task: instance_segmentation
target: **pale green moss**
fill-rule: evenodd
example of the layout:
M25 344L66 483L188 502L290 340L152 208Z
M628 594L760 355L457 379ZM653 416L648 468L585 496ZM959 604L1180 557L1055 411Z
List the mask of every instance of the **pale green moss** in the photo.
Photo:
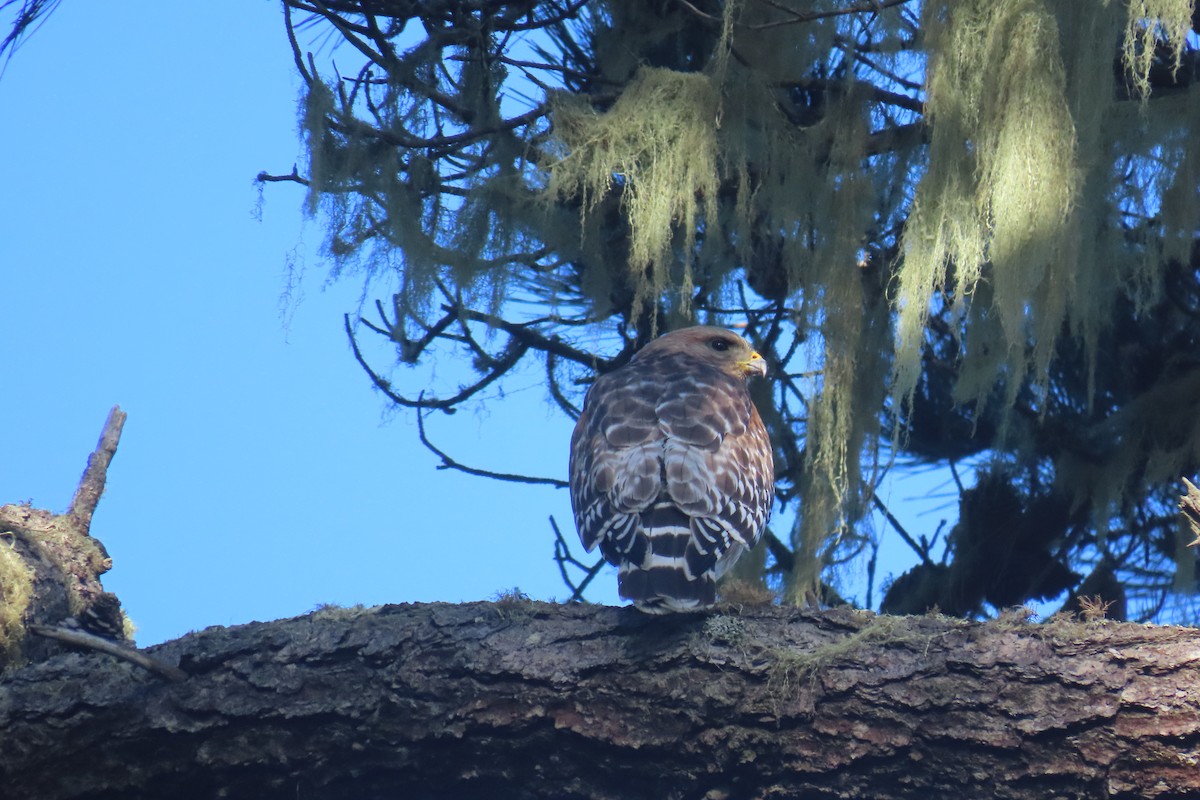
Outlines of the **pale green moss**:
M25 635L24 619L33 595L33 582L34 574L14 548L10 535L0 534L0 666L11 664L20 657L21 645Z

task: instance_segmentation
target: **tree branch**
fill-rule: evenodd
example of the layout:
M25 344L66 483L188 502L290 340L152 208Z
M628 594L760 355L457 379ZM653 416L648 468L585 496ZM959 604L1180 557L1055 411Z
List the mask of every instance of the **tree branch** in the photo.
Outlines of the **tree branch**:
M405 605L362 610L330 608L293 620L205 630L149 650L189 674L183 683L162 682L98 654L69 654L8 673L0 681L0 781L6 800L252 797L273 800L380 797L611 798L650 797L802 797L1181 798L1200 794L1200 694L1194 677L1200 630L1058 620L1035 626L1016 616L984 624L934 617L882 617L848 609L819 612L770 606L651 618L630 609L536 603L516 596L493 603Z
M374 371L367 363L360 349L351 324L349 313L344 318L344 326L350 341L354 357L370 378L377 388L396 404L405 407L427 409L434 408L453 413L457 405L469 399L483 389L503 376L526 352L525 348L518 343L512 343L505 353L495 360L484 377L469 386L461 388L455 395L448 397L424 399L423 393L416 401L405 397L392 390L390 382Z
M859 13L877 13L887 8L906 4L910 0L868 0L850 5L844 8L827 11L799 12L770 0L759 0L762 2L785 13L787 19L755 24L746 24L735 21L735 26L749 30L763 30L787 25L804 23L822 19ZM721 18L703 11L687 0L675 0L698 17L714 24L722 23Z
M256 177L256 181L260 183L275 182L293 182L307 187L311 186L311 181L299 175L297 166L294 163L292 172L285 175L276 175L268 173L265 171L260 171Z
M763 539L780 570L785 573L791 573L795 567L795 553L780 540L769 527L763 532Z
M887 507L877 493L872 492L872 501L876 508L880 511L891 526L920 558L924 564L929 565L933 564L926 547L922 547L907 531Z

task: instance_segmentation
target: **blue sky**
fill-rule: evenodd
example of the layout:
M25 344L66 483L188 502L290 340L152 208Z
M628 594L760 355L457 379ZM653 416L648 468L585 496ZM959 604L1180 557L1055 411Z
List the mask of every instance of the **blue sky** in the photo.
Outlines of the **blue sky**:
M566 492L501 483L436 469L437 460L417 442L412 414L392 413L350 355L341 315L357 308L362 286L354 279L325 288L318 223L303 221L299 186L267 186L258 220L258 171L287 172L302 153L296 129L297 79L276 1L192 6L170 2L64 3L16 54L0 81L0 188L0 296L3 300L0 358L8 377L0 397L0 503L26 501L57 512L65 510L111 406L117 403L130 414L92 530L115 560L104 580L139 626L139 644L150 644L207 626L301 614L319 604L481 599L514 585L541 599L565 593L553 562L549 514L574 535ZM434 440L465 462L563 477L570 424L532 387L481 414L431 418ZM305 271L298 292L286 297L289 261ZM615 603L611 579L592 598Z
M501 483L443 470L417 440L412 413L391 411L353 360L342 329L342 313L356 311L363 288L354 277L326 287L319 223L303 220L301 188L281 183L266 188L261 206L254 176L261 170L285 174L302 155L295 120L299 86L276 1L191 5L130 0L116 4L65 2L15 55L0 81L0 207L0 361L7 375L0 396L0 503L26 501L57 512L65 510L112 404L130 414L93 527L115 561L104 581L139 627L138 644L153 644L200 628L303 614L317 605L483 599L514 586L541 600L566 594L552 559L551 514L575 542L566 491ZM563 478L571 423L551 406L533 374L485 409L429 419L431 437L453 455L476 466ZM617 603L614 575L603 574L588 595L595 602ZM303 276L297 290L289 291L289 263ZM437 365L440 376L453 375L459 364Z

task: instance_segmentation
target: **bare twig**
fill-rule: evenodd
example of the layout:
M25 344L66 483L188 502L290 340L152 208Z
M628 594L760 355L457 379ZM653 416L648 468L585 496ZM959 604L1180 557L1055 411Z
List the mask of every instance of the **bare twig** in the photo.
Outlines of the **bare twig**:
M502 120L494 125L486 127L473 127L469 130L458 134L445 134L427 138L404 131L397 125L395 129L383 130L357 119L343 116L329 122L329 129L342 133L373 138L390 145L410 149L436 149L481 141L494 134L509 131L529 124L549 115L549 105L543 104L529 111L514 117Z
M105 653L141 667L173 682L181 682L189 676L182 670L151 657L140 651L83 631L63 627L39 625L30 625L28 630L37 635L76 646Z
M568 602L584 602L583 592L607 562L602 558L592 565L588 565L580 561L573 556L567 543L553 516L549 516L549 520L555 535L555 551L554 560L558 564L563 581L572 592ZM583 571L585 575L578 585L573 582L567 570L567 564Z
M868 88L876 102L894 106L918 113L924 112L924 101L917 98L869 85ZM803 89L812 89L822 91L839 91L841 82L818 78L806 78L779 82L778 86L782 88Z
M348 313L344 318L344 326L351 343L353 355L378 389L396 404L408 408L439 409L453 414L456 406L465 401L500 378L523 357L528 349L519 343L511 342L507 351L500 357L495 359L488 372L484 377L450 397L424 399L423 394L416 400L404 397L392 390L390 383L369 366L358 345Z
M548 385L551 396L568 417L573 420L577 420L581 414L581 409L576 407L564 394L556 376L556 355L552 352L546 352L546 372Z
M0 76L2 74L12 56L27 36L38 28L59 4L59 0L6 0L0 3L0 11L20 3L10 31L0 42Z
M929 565L933 563L926 549L919 544L904 528L883 502L877 493L872 492L872 499L875 506L885 517L888 522L901 537L920 557L925 565Z
M606 359L570 346L557 336L546 336L528 325L510 322L494 315L460 307L446 309L473 321L484 322L503 331L531 349L553 354L557 357L591 367L602 373L610 370L622 363L615 359Z
M558 488L567 488L568 482L563 480L497 472L471 467L460 463L432 444L427 437L423 423L424 413L419 411L417 415L419 438L423 445L442 460L442 464L437 469L453 469L473 475L511 482L540 485L549 485Z
M285 27L295 63L298 71L306 83L311 87L315 74L315 69L310 71L305 65L303 55L295 34L295 28L292 18L292 5L286 1L283 5L285 20Z

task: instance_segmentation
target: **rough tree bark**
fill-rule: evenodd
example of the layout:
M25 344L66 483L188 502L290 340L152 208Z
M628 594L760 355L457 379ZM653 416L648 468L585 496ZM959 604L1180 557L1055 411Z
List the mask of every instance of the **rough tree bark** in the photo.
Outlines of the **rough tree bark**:
M507 798L1122 797L1200 797L1200 633L1194 629L1058 619L1035 625L1015 616L983 624L938 617L885 617L857 611L726 607L713 614L650 618L631 610L508 599L493 603L387 606L371 609L326 609L298 619L206 630L151 649L155 657L182 668L189 677L176 684L98 653L60 655L0 678L0 794L7 798L371 798L481 797Z

